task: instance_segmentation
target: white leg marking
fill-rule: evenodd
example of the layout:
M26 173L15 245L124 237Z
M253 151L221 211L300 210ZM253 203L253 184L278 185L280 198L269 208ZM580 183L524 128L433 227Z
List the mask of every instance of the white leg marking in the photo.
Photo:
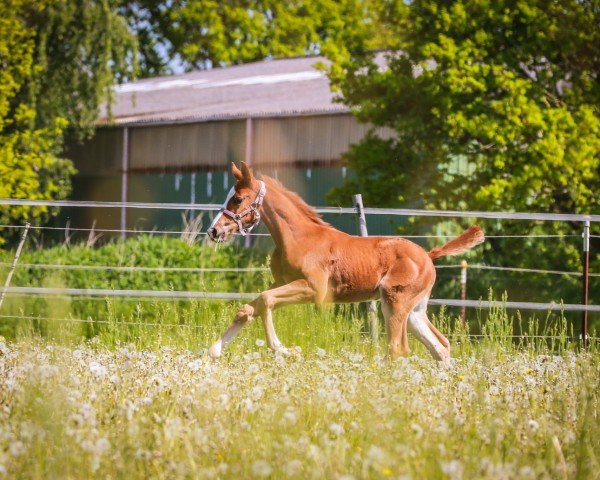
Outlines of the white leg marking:
M419 341L424 344L434 358L437 360L445 362L449 361L449 352L439 341L427 324L426 319L426 314L427 298L419 303L415 309L410 313L408 321L408 328L411 333L416 336Z
M268 346L271 350L276 351L283 351L287 350L282 344L278 338L274 327L271 309L267 309L263 315L263 323L265 331Z
M248 322L234 322L221 336L210 348L208 354L213 358L218 358L222 355L222 350L230 343L232 342L239 332L245 325Z
M221 338L211 346L208 352L210 357L215 359L220 357L222 353L222 342Z

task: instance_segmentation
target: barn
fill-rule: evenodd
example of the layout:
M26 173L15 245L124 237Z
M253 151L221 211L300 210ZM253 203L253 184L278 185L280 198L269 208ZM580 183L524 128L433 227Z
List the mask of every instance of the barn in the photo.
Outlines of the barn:
M299 193L312 205L325 205L325 194L350 174L341 164L343 153L366 134L370 127L357 121L346 106L336 101L324 72L318 68L325 60L319 57L303 57L263 61L230 67L141 80L117 86L115 90L115 102L110 111L103 111L94 137L82 144L71 143L67 151L78 171L74 181L74 198L87 200L157 202L221 203L232 183L228 168L231 162L245 161L261 172L274 176ZM123 212L91 210L78 217L78 224L96 221L105 228L166 228L182 222L178 213L166 211L131 211ZM350 228L354 221L333 218L333 223ZM373 225L378 232L391 231L388 224ZM390 133L380 130L382 136Z

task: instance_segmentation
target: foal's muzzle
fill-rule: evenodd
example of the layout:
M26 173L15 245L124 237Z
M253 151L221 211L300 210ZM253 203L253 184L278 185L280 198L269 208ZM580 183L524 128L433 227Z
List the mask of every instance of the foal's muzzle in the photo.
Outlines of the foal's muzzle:
M222 242L226 240L230 235L231 229L226 227L220 229L220 231L215 227L211 227L207 230L207 234L210 239L215 242Z
M207 230L207 233L210 239L214 241L217 241L219 236L218 235L216 229L217 228L212 227Z

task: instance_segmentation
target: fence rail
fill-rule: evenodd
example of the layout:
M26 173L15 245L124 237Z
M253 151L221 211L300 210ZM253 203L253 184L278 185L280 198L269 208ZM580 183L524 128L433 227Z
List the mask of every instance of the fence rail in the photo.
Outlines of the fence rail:
M63 264L25 263L19 263L19 267L31 269L60 270L82 270L114 271L125 272L161 272L204 273L246 273L267 272L271 269L267 267L234 267L230 268L208 267L179 267L157 266L158 267L111 265L85 265ZM518 273L531 273L545 275L576 276L580 277L584 273L575 271L550 270L513 267L496 266L481 264L468 264L468 269L511 272ZM457 269L463 267L460 263L450 265L436 265L436 269ZM0 267L7 267L13 265L9 262L0 262ZM589 277L600 277L599 273L589 273Z
M257 293L204 292L194 291L146 290L130 290L98 289L35 287L8 287L5 293L10 294L73 296L94 297L140 297L182 299L235 300L249 300L256 297ZM428 304L436 306L445 306L479 308L503 307L509 309L539 310L548 311L577 311L600 312L600 305L586 305L553 303L488 301L478 300L430 299Z
M600 215L586 214L562 214L540 213L508 212L437 210L401 209L391 208L364 208L364 214L369 215L386 215L420 217L480 218L491 219L525 220L584 222L600 222ZM70 207L105 208L122 208L176 210L212 211L218 211L223 205L211 204L169 203L126 202L80 201L53 201L0 198L0 205L25 206ZM318 213L340 214L356 214L356 210L351 207L314 207Z
M582 230L584 259L582 272L534 269L476 264L470 265L470 269L505 271L527 273L577 276L582 277L582 305L568 304L525 302L511 302L499 303L486 301L445 299L431 299L429 304L476 308L488 308L501 304L510 309L517 308L528 310L565 311L582 311L582 338L585 346L587 337L588 312L600 312L600 305L588 305L589 278L600 276L589 272L589 248L590 238L599 238L599 235L590 235L590 222L600 222L600 215L584 214L565 214L509 212L426 210L386 208L362 208L364 215L380 215L416 217L466 218L543 221L578 222L582 224ZM88 289L21 287L8 287L6 294L66 295L94 297L108 296L150 298L162 298L239 300L252 297L253 294L217 292L187 292L134 290ZM128 209L149 209L195 211L218 211L222 205L212 204L122 202L82 201L55 201L12 199L0 199L0 205L18 206L69 207L102 208L120 208L122 213ZM47 268L74 269L132 271L153 271L194 272L260 271L264 269L226 269L162 267L46 265L26 264L30 268ZM31 227L36 228L72 231L105 232L167 234L178 234L182 235L200 232L179 231L127 230L122 223L122 228L108 230L89 228ZM577 238L579 235L495 235L487 238ZM356 208L332 207L316 207L317 212L329 214L357 214ZM412 235L405 238L447 238L447 235ZM16 225L0 225L0 228L22 228ZM453 265L441 265L437 268L458 268ZM463 273L466 267L462 265Z

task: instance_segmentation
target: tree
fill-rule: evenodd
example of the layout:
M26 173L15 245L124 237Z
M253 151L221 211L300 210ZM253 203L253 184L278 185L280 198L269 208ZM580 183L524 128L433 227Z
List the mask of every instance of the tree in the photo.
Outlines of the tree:
M367 204L394 206L416 205L427 208L595 213L600 212L600 111L600 3L596 0L575 0L531 1L511 0L387 1L381 20L391 34L383 68L375 53L336 55L330 77L358 118L373 125L391 128L395 133L391 139L382 139L373 134L351 149L345 159L358 175L332 194L331 201L344 202L350 190L362 192ZM486 257L491 263L579 268L579 241L572 243L491 239L487 244ZM525 233L581 234L581 224L533 224L487 223L488 234Z
M130 28L137 33L140 40L140 54L141 76L153 76L169 73L173 62L180 64L187 70L207 68L258 61L267 58L285 57L320 53L329 48L336 49L344 45L345 40L360 38L360 45L376 46L381 33L374 28L375 2L367 0L302 0L291 2L283 2L272 0L235 0L224 2L213 0L137 0L124 2L122 9L129 20Z
M114 80L131 74L135 65L133 55L135 42L116 11L115 4L108 1L61 2L26 0L6 0L0 4L0 176L0 198L63 199L70 193L70 178L74 171L71 162L61 157L63 135L67 129L77 136L82 137L91 132L101 104L110 97ZM0 222L22 224L27 220L40 223L55 212L39 207L1 207ZM4 231L3 239L10 235Z

